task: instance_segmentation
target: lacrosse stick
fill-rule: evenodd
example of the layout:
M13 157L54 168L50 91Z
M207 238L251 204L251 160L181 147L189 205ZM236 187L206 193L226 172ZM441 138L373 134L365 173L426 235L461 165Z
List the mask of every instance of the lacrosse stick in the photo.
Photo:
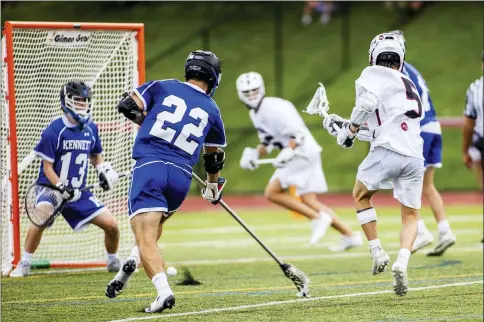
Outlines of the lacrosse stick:
M260 159L253 161L255 164L259 165L270 164L274 164L272 163L276 162L276 158L270 158L266 159Z
M61 198L59 188L54 185L48 184L41 184L33 183L28 189L24 199L26 213L30 221L36 226L42 228L49 227L61 213L68 201ZM94 184L89 185L82 189L81 192L86 190L95 188L99 186L99 182ZM130 176L130 171L119 173L119 178Z
M317 114L322 117L326 118L330 115L328 114L329 106L329 102L327 98L326 90L323 84L320 82L319 84L320 86L315 93L310 103L304 112L312 115ZM340 131L340 127L336 124L333 123L333 128L338 131Z
M299 292L297 294L298 297L308 297L309 293L309 286L310 280L303 271L292 265L281 261L255 234L235 212L220 198L219 204L241 225L258 243L277 263L279 265L286 277L290 279L295 285ZM206 187L206 183L199 177L195 173L191 173L195 179L202 187Z

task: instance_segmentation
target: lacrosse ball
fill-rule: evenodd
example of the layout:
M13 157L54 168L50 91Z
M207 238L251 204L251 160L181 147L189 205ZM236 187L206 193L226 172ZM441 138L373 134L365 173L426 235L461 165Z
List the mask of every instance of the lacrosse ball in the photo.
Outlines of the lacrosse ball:
M173 267L168 267L166 271L167 275L170 276L176 276L177 274L177 269Z

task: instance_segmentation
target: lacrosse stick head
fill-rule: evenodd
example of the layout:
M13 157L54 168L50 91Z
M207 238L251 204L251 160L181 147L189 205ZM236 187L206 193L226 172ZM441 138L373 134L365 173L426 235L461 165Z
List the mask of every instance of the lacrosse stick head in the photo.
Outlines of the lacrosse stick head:
M303 271L292 265L287 263L282 263L281 268L286 276L294 283L298 290L297 297L309 297L309 285L310 281L306 274Z
M320 86L316 91L310 103L304 112L312 115L317 114L321 116L322 117L326 117L328 116L329 104L327 97L326 90L323 84L319 83Z

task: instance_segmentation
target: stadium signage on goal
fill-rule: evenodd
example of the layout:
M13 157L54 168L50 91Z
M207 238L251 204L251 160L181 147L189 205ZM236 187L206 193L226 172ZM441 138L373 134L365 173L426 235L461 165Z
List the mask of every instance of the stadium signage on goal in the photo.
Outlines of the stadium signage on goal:
M64 46L86 46L90 44L91 36L91 32L85 31L74 31L65 30L61 31L49 31L45 42L49 45Z

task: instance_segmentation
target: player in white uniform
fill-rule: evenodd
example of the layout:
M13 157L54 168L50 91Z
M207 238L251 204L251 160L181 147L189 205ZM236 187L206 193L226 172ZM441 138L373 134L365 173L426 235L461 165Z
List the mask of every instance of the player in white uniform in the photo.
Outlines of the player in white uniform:
M261 143L255 148L246 147L239 164L243 169L254 170L258 167L256 162L260 157L269 154L274 147L282 149L273 165L277 168L265 189L265 196L272 202L302 214L312 221L312 235L309 243L314 245L324 236L327 229L330 225L344 235L340 246L331 248L335 251L342 251L362 244L361 236L353 233L351 229L338 218L333 210L318 201L317 194L325 193L328 189L321 162L321 153L322 149L311 134L301 117L292 103L284 99L273 97L265 97L265 89L262 76L254 71L240 75L236 82L236 86L240 100L249 108L249 115L258 133ZM285 192L291 185L296 186L301 201Z
M371 201L372 196L380 189L394 189L394 196L401 204L402 227L400 237L400 250L392 269L394 280L393 287L396 294L401 296L405 295L408 289L407 267L413 243L417 234L417 220L421 203L424 170L423 141L420 135L420 120L422 116L422 103L413 83L408 77L401 73L404 64L405 48L397 39L397 34L385 33L377 36L372 40L369 51L370 66L364 69L359 79L355 82L356 94L356 102L349 122L334 113L324 120L323 125L332 135L336 135L338 144L346 148L351 148L361 125L367 122L371 137L371 147L368 155L359 166L353 196L357 206L357 216L369 242L370 252L373 259L373 274L376 275L384 271L391 261L383 248L378 237L377 226L377 215ZM334 128L335 123L340 130Z

